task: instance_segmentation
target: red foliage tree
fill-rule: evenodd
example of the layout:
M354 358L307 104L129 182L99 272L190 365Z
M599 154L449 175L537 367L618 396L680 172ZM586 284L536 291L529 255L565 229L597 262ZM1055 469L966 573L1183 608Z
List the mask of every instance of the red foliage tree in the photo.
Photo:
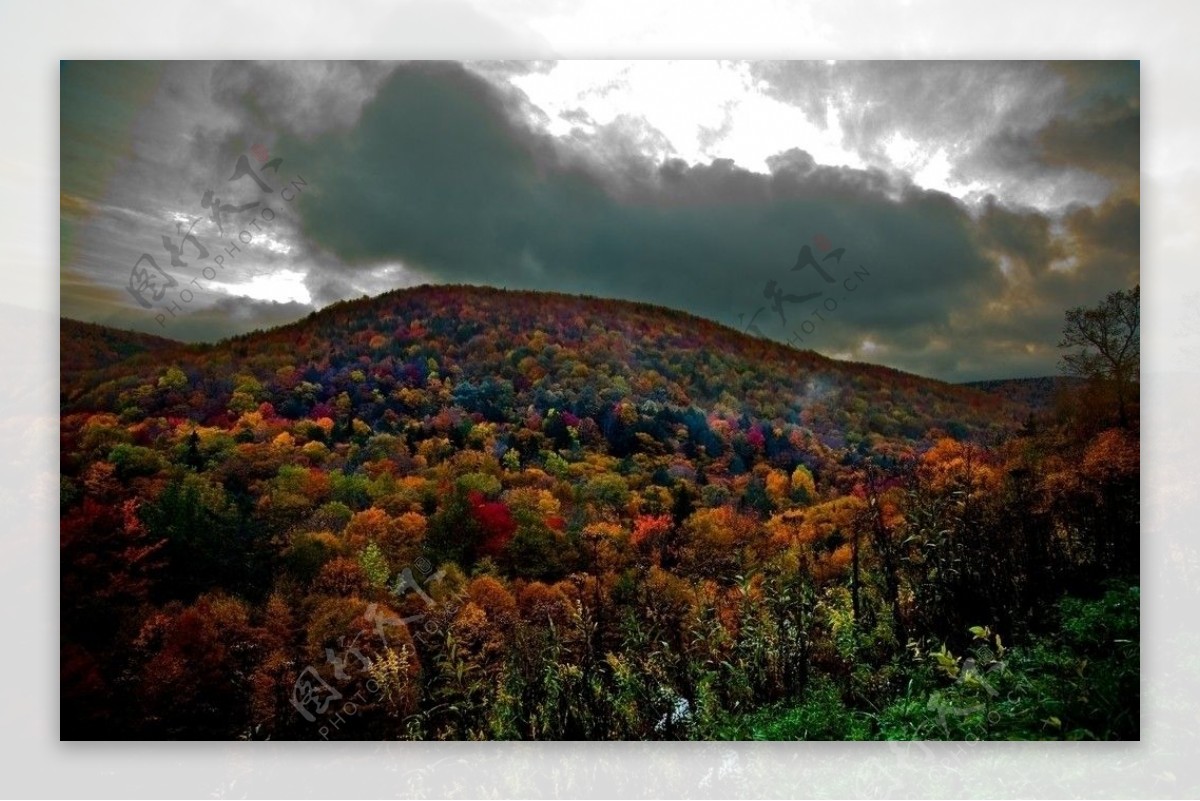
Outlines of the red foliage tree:
M485 532L479 548L481 555L497 558L501 555L517 529L517 523L507 505L500 501L493 502L485 501L481 493L473 490L469 496L473 513Z

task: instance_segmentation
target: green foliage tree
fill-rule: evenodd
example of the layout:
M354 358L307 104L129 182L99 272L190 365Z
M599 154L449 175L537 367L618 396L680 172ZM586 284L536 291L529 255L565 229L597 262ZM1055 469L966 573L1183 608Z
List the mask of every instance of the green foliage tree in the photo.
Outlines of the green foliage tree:
M158 387L169 390L174 390L178 391L187 387L188 381L186 374L177 366L170 366L158 380Z
M153 537L166 541L165 552L168 562L165 579L159 585L159 591L170 597L189 599L206 590L219 587L238 587L247 592L254 592L261 587L263 561L262 544L256 536L254 525L231 504L222 488L195 474L189 474L169 483L158 498L142 507L142 518Z
M360 553L358 559L363 574L372 587L381 588L386 586L390 578L391 570L385 555L375 542L371 541Z

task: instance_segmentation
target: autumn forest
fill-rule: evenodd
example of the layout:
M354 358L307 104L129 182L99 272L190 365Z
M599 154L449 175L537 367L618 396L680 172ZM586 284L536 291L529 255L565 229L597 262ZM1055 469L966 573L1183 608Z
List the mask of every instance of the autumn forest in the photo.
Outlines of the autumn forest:
M1136 356L1108 365L1084 335L1105 309L1064 310L1064 376L956 386L875 365L836 361L667 308L587 297L460 286L425 286L332 305L298 322L203 346L63 319L61 326L61 710L63 739L1089 739L1139 738L1139 441Z

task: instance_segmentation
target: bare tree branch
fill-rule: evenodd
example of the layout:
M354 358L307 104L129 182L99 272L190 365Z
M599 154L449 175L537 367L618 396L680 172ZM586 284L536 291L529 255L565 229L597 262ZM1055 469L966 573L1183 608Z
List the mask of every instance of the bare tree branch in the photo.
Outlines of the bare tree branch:
M1061 362L1064 372L1097 381L1111 382L1116 390L1119 416L1122 426L1128 426L1128 400L1133 383L1138 380L1140 357L1140 286L1135 286L1132 290L1111 292L1100 305L1094 308L1079 307L1068 310L1060 348L1075 350L1064 355Z

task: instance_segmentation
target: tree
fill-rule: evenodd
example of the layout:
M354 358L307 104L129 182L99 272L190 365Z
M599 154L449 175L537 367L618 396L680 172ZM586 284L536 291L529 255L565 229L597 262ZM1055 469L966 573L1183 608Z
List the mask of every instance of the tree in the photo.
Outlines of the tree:
M1122 428L1129 428L1128 407L1133 385L1138 381L1140 357L1140 286L1135 286L1132 290L1112 292L1095 308L1078 307L1068 310L1060 348L1073 350L1062 357L1063 370L1068 374L1111 385L1115 391L1119 421Z
M200 438L194 426L188 438L184 461L190 467L198 471L203 469L205 465L205 460L199 449Z
M456 485L428 521L428 531L424 543L427 556L435 565L450 560L465 568L473 567L477 554L477 549L486 534L474 511L474 507L469 498L469 491Z
M170 366L158 380L158 387L170 390L181 390L188 386L188 379L186 374L177 366Z
M386 556L375 542L371 541L359 554L359 565L364 576L372 587L381 588L386 585L390 576L390 568Z
M164 540L167 565L157 590L169 597L188 601L207 590L225 588L247 595L262 576L259 571L266 566L262 544L255 527L243 516L222 487L201 475L189 473L168 484L157 498L140 506L139 516L154 540Z

